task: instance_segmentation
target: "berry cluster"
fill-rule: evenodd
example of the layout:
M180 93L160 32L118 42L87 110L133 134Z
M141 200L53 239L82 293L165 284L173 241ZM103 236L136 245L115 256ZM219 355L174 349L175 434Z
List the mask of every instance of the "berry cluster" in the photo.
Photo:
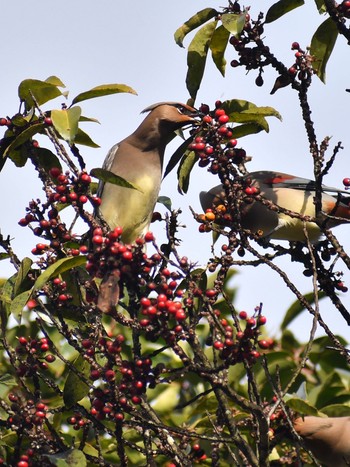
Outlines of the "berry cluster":
M73 415L67 418L67 422L69 425L73 425L73 429L77 431L81 429L82 428L86 427L86 426L89 422L87 419L83 418L83 416L79 413L75 412Z
M42 402L38 402L36 403L32 400L22 401L20 397L13 393L10 393L8 397L11 403L10 410L11 408L12 414L8 417L7 422L9 427L14 430L20 430L18 429L29 430L35 427L42 426L46 418L47 414L48 407Z
M39 369L48 370L48 364L53 363L56 358L53 354L49 353L50 345L48 338L34 339L30 339L22 336L18 338L19 345L15 348L17 360L20 362L17 368L17 373L19 377L35 375Z
M199 109L204 115L202 119L202 123L195 131L198 136L195 136L193 143L190 144L189 149L194 151L199 159L198 163L200 167L204 167L209 166L207 170L214 174L219 173L221 168L225 168L231 164L240 164L245 160L246 154L245 150L237 147L237 140L233 137L232 128L226 125L230 121L230 117L226 112L221 101L216 101L215 106L215 110L211 111L207 104L202 104Z
M82 210L83 205L89 200L94 207L100 206L101 200L97 197L90 195L90 189L91 177L85 172L80 173L78 177L71 176L62 173L61 168L55 168L50 169L50 175L52 179L51 187L47 189L48 196L47 203L42 205L39 200L30 202L28 207L26 216L19 221L19 225L24 226L30 224L35 235L49 241L49 243L39 242L32 250L32 254L39 255L61 251L64 245L75 240L75 239L60 218L59 213L59 209L64 205L71 205L77 209ZM69 246L66 250L66 254L76 256L80 254L80 249ZM82 246L81 248L85 251L86 247ZM32 224L37 224L36 228Z
M337 6L337 9L340 15L346 18L350 18L350 2L349 0L345 0Z
M260 353L257 349L257 347L264 350L272 349L274 345L274 341L270 338L266 339L259 339L261 332L261 327L266 324L267 318L260 313L260 308L257 308L255 316L248 316L247 312L243 311L239 312L239 318L246 323L244 330L239 330L234 334L233 328L224 317L220 321L220 322L224 330L224 337L214 341L213 346L216 350L219 350L221 359L226 361L230 365L245 361L251 365L255 363L260 356Z
M295 62L288 70L289 75L293 78L297 75L300 81L304 81L310 78L313 72L312 67L312 59L310 55L303 50L301 48L298 42L293 42L291 46L291 50L296 50L295 55Z
M90 413L99 420L107 419L121 422L124 418L124 412L132 411L132 407L141 403L142 394L145 394L147 387L154 388L156 378L162 370L162 365L158 365L152 369L152 362L150 358L144 357L131 362L125 360L121 360L116 368L107 367L102 371L92 370L90 377L94 382L101 377L105 383L105 388L100 387L93 390ZM114 396L118 394L117 398Z

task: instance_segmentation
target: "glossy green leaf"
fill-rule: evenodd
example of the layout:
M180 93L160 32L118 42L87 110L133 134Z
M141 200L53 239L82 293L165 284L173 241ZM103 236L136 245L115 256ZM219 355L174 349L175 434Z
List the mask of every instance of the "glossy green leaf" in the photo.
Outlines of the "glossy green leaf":
M17 275L14 286L13 293L14 297L17 295L20 290L20 288L23 283L27 278L28 274L31 269L32 263L33 263L31 259L26 257L22 261L19 269L17 273Z
M95 168L90 171L91 175L96 178L106 183L109 183L127 188L134 189L141 192L142 194L142 190L138 187L130 182L119 176L110 171L100 168Z
M52 152L46 148L37 147L33 151L39 163L40 167L42 167L48 173L50 169L54 167L61 168L61 164L60 161L56 155Z
M283 330L296 318L305 310L305 308L298 299L290 306L285 314L284 318L281 324L281 330ZM313 294L312 292L305 295L304 296L305 299L310 305L314 303L314 292ZM321 299L325 297L327 295L323 292L321 290L318 294L318 298Z
M283 120L279 112L275 109L271 107L267 106L258 107L254 103L244 100L236 99L224 101L222 106L231 119L229 120L237 123L256 122L260 123L262 119L269 116L273 116L281 120Z
M73 449L73 450L61 452L57 454L48 455L44 456L47 457L51 464L51 465L59 467L87 467L87 462L86 457L82 451L77 449Z
M95 118L91 117L88 117L81 115L79 121L82 122L91 122L100 124L99 120Z
M64 403L68 407L72 406L85 397L88 393L90 388L82 379L79 373L85 377L88 378L90 374L91 368L89 363L80 355L74 360L73 365L79 374L73 371L69 371L64 387L63 394Z
M190 143L193 141L195 135L191 135L189 138L180 145L170 158L169 162L168 163L164 172L163 179L172 171L179 162L186 152Z
M47 268L38 278L35 283L33 290L40 290L51 278L56 277L60 274L66 271L75 267L81 266L85 264L87 259L82 256L78 256L74 257L69 257L63 258L58 260Z
M192 169L194 165L198 160L198 156L192 151L187 154L189 155L184 156L179 166L177 174L178 178L178 191L182 194L187 193L189 185L190 175Z
M326 66L330 56L333 50L336 40L338 36L338 30L336 24L332 18L327 18L318 28L312 37L310 49L310 53L314 58L313 64L313 68L315 72L322 82L325 82L326 78Z
M21 322L22 314L23 310L31 296L32 292L32 290L28 290L23 292L18 295L11 301L10 308L10 313L12 317L16 320L18 324Z
M73 99L72 104L73 105L79 102L90 99L120 93L128 93L132 94L137 95L136 91L130 87L126 85L122 84L104 84L106 85L101 85L93 88L78 95Z
M228 42L230 36L230 32L222 25L214 31L210 45L210 49L212 54L212 58L216 66L222 75L225 76L226 59L224 57L225 52Z
M10 152L8 156L12 161L15 165L17 167L21 167L25 166L29 156L28 150L25 146L24 144L17 149L14 149Z
M350 417L350 406L341 404L332 404L325 407L322 407L322 413L323 413L330 417Z
M53 76L55 75L49 77L44 81L58 87L62 87L64 88L66 87L64 83L56 76Z
M327 10L325 5L324 0L315 0L316 5L319 13L322 14L324 14Z
M300 7L304 4L304 0L281 0L271 6L267 12L265 22L268 23L272 22L276 20L282 16L296 8Z
M59 96L62 96L62 92L58 89L57 85L50 83L52 82L38 80L34 79L26 79L19 84L18 93L20 100L25 102L27 108L31 108L34 106L34 102L32 96L33 95L39 106Z
M188 48L187 62L188 68L186 79L186 85L192 99L195 100L199 88L203 77L207 55L210 43L217 24L217 20L215 20L203 26L195 35Z
M232 133L232 138L241 138L248 135L255 134L260 132L265 129L264 128L263 126L257 123L246 123L248 124L244 124L236 126L231 129Z
M293 410L299 413L304 415L319 416L319 412L318 412L317 408L316 408L305 401L305 400L298 398L293 397L293 398L286 400L286 405Z
M246 13L244 10L243 12L239 14L231 13L224 14L221 16L221 20L223 25L225 29L235 36L238 36L242 31L244 27L246 20Z
M68 109L56 110L51 110L51 116L52 122L55 128L62 138L71 144L73 144L75 140L76 135L78 131L78 125L81 114L81 109L79 106L75 106Z
M157 202L163 204L170 212L172 208L172 203L170 198L166 196L159 196L157 200Z
M91 137L80 128L78 128L78 130L76 134L74 143L94 148L99 148L100 146L91 139Z
M193 30L205 23L210 19L216 16L219 13L214 9L210 8L206 8L198 12L187 21L180 27L176 31L174 35L175 42L181 47L183 47L183 41L186 35Z
M7 156L11 157L11 153L22 145L28 141L36 134L42 132L45 126L43 123L34 123L20 133L19 134L11 143L6 149L4 152L3 156L5 157Z

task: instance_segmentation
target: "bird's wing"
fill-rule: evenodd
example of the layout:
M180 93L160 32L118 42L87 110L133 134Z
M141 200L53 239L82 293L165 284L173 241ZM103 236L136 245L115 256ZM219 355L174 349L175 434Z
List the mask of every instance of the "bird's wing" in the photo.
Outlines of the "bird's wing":
M116 153L117 152L119 147L119 143L117 143L111 148L107 154L102 166L103 170L110 170ZM99 182L97 191L96 196L100 198L102 195L105 183L104 181L100 180Z
M306 191L316 191L316 185L315 181L308 179L287 174L276 172L262 171L260 172L254 172L246 176L258 181L260 183L265 184L273 188L288 188ZM349 191L338 189L338 188L322 185L322 191L326 192L335 193L341 193L349 195Z

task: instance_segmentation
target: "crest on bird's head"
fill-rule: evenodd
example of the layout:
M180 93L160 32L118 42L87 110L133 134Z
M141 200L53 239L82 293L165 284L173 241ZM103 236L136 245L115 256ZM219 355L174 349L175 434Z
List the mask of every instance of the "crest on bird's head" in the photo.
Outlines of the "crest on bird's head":
M145 108L141 113L145 113L150 112L161 106L171 106L177 108L181 113L186 114L190 113L191 114L199 112L194 108L186 104L172 101L168 101L170 102L159 102L151 105Z

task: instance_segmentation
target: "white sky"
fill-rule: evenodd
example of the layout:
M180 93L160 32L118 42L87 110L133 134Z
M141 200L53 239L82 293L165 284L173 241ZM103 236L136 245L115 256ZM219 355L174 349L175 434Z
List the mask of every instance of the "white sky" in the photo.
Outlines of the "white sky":
M185 85L186 67L186 50L178 48L173 39L173 34L180 25L197 11L206 7L220 8L225 2L213 0L207 2L182 0L174 2L162 0L145 1L85 0L62 0L58 2L16 0L2 4L0 22L2 42L1 53L2 71L0 75L0 116L13 115L18 111L17 87L22 80L28 78L44 79L51 75L58 75L70 91L70 98L99 84L112 83L126 83L138 91L138 96L123 94L82 102L83 114L99 119L102 125L86 124L84 128L102 148L98 149L80 148L89 169L100 166L109 148L134 130L141 120L140 111L152 103L171 100L186 102L188 95ZM222 78L209 60L203 84L197 99L197 105L204 102L212 106L215 101L236 98L250 100L256 104L273 106L283 115L283 122L270 118L270 132L244 138L239 142L253 158L248 170L272 169L312 178L313 169L306 136L300 116L297 94L289 88L280 90L273 97L269 94L276 76L273 72L265 72L265 87L257 88L254 84L256 73L245 76L244 70L227 67L226 78ZM350 96L344 89L350 87L348 60L350 51L343 37L339 37L327 70L327 86L315 78L310 97L318 140L331 135L333 145L342 140L344 149L326 180L326 184L342 187L342 178L350 176L349 154L350 138L348 112ZM1 199L0 204L1 231L14 237L13 245L20 257L26 256L38 241L29 230L18 226L17 222L23 215L30 199L43 196L32 167L16 168L10 161L0 174ZM235 305L250 312L262 301L271 333L277 332L281 317L295 299L279 278L266 267L240 269L234 283L239 290ZM163 183L161 194L172 198L174 207L183 209L183 222L188 226L184 231L182 253L204 265L210 255L210 235L198 234L198 224L192 219L188 205L200 212L198 193L218 183L217 179L202 169L194 168L189 193L181 197L177 192L175 171ZM288 65L292 65L294 57L289 45L296 40L305 48L310 42L312 33L324 18L318 15L313 1L265 28L266 43L274 54ZM321 302L321 312L332 329L348 339L349 331L344 321L329 304ZM301 340L307 340L312 318L305 312L291 328ZM284 266L303 292L311 291L311 281L302 276L297 266L283 262ZM336 228L335 232L346 250L350 247L349 226ZM3 260L0 264L0 278L14 273L11 265ZM162 227L155 223L154 231L160 243L165 236ZM237 56L229 45L226 55L228 63ZM350 310L350 293L340 296ZM251 17L255 18L259 10L252 1ZM350 288L350 273L345 272L345 282ZM54 105L59 109L62 100L55 100ZM176 146L172 145L166 154L171 155Z

